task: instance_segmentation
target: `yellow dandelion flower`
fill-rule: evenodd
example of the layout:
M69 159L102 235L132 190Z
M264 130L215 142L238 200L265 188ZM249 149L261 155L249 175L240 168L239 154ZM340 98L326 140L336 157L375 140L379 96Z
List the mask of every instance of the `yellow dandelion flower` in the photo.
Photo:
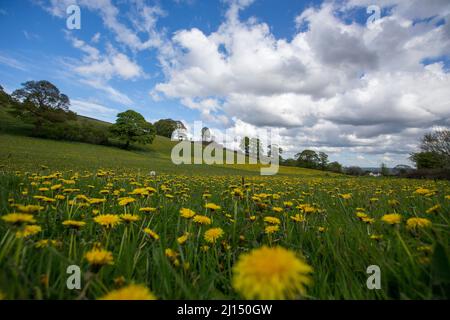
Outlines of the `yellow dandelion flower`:
M283 208L279 207L273 207L272 210L273 211L277 213L279 213L283 212Z
M401 222L402 218L403 217L399 214L393 213L395 214L387 214L382 217L381 220L386 223L391 224L391 225L398 224Z
M181 217L188 219L194 217L196 213L192 210L187 208L181 208L179 212L180 212Z
M317 211L317 209L309 205L305 205L304 207L303 205L302 211L306 214L313 213Z
M31 236L36 234L42 231L42 228L38 225L26 225L23 229L16 232L16 237L19 238L23 238Z
M375 222L375 219L368 217L363 217L361 220L366 223L369 224L371 224Z
M271 224L277 225L281 223L280 219L276 218L277 217L268 216L266 217L264 217L264 222Z
M221 207L213 203L206 203L205 206L205 208L209 209L213 211L216 211L221 209Z
M17 204L13 206L18 210L16 211L18 211L22 213L30 213L30 214L43 210L44 208L43 206L35 205L23 205Z
M75 229L79 229L86 225L86 223L82 221L72 220L66 220L62 222L63 225L67 227Z
M94 248L86 253L85 255L85 259L87 260L90 265L96 266L111 265L114 263L113 260L113 256L111 252L103 249L98 248Z
M342 199L347 200L352 198L352 194L350 193L346 193L348 194L339 194L339 195Z
M441 209L441 205L439 204L435 204L437 205L433 206L425 211L427 212L425 213L429 214L439 211Z
M210 225L211 223L211 219L209 217L200 215L197 215L193 217L193 221L199 224Z
M139 211L141 212L152 213L157 211L157 209L152 207L142 207L144 208L140 208Z
M132 284L125 287L111 291L99 299L102 300L156 300L156 298L150 290L146 286L142 285Z
M177 238L177 240L178 244L183 245L188 239L190 234L187 231L185 234Z
M131 197L123 197L125 198L121 198L117 199L119 200L119 205L121 206L125 206L136 201L137 200Z
M149 228L146 228L142 231L148 235L155 240L159 240L159 238L160 238L158 234Z
M272 234L278 231L279 231L279 226L277 225L269 225L271 226L266 226L265 229L265 233L268 234Z
M231 195L236 197L243 198L244 194L242 190L239 188L235 188L231 191Z
M431 221L425 218L409 218L406 222L407 229L414 230L422 228L426 228L431 227L432 224Z
M50 203L56 202L56 200L52 198L40 196L35 196L32 198L39 200L43 202Z
M425 188L420 188L416 189L414 193L421 195L428 195L433 193L434 192L429 189Z
M120 219L126 223L129 223L139 221L140 217L138 215L128 214L122 214L121 216L120 214Z
M89 203L93 205L98 204L105 203L106 201L106 199L104 198L91 198L87 201L89 201Z
M356 215L358 218L362 220L363 219L368 217L368 215L366 213L362 212L357 212Z
M283 204L285 207L290 208L293 206L293 202L291 201L284 201Z
M212 228L205 231L204 237L205 241L209 242L210 243L214 243L220 238L223 236L224 232L221 228Z
M165 255L169 258L173 260L174 259L176 259L179 254L175 251L169 248L166 248L165 251Z
M19 225L29 223L34 223L35 221L34 216L30 214L18 213L11 213L5 215L0 218L6 222L15 225Z
M110 214L100 214L102 215L97 215L93 220L97 223L104 227L108 228L112 228L119 224L120 224L120 218L118 215Z
M312 272L312 268L302 259L296 256L294 252L281 247L270 248L265 246L261 248L252 250L251 252L241 255L233 268L233 274L232 285L237 292L246 299L278 300L285 299L294 299L306 293L306 286L311 283L310 273Z
M305 220L304 216L300 214L296 214L296 215L290 217L290 219L291 219L296 222L304 222Z
M57 240L47 239L43 239L38 241L37 241L35 245L36 248L43 248L51 246L57 247L61 245L61 242Z

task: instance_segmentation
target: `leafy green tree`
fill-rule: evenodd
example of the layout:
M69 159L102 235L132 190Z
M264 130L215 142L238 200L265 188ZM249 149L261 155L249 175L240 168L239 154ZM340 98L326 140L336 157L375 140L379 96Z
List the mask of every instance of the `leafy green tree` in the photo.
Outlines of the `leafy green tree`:
M311 150L304 150L300 153L296 153L295 157L297 160L297 164L299 167L310 168L316 168L320 165L320 160L319 156L315 151Z
M128 110L118 114L117 117L116 123L111 126L110 129L111 134L116 137L121 141L125 142L124 148L128 149L131 143L150 144L153 142L155 135L155 129L153 125L145 120L143 116L137 112L132 110Z
M382 163L380 167L380 171L383 176L388 176L389 174L389 170L386 165L385 163Z
M420 152L412 153L410 158L416 165L418 169L437 169L446 168L450 167L450 130L445 129L441 129L430 133L425 134L421 141L420 148Z
M240 149L244 152L246 156L249 156L250 152L250 139L249 137L245 137L241 139L240 145Z
M297 160L291 158L287 158L289 159L286 159L279 163L282 164L284 166L288 166L293 167L297 166Z
M360 176L364 175L364 172L360 167L356 166L353 166L345 168L344 172L349 175Z
M169 138L171 138L174 131L179 128L184 129L186 129L184 125L181 121L177 121L172 119L162 119L154 123L155 131L156 129L156 134L162 136Z
M431 133L425 134L421 142L420 149L424 152L433 152L448 158L450 158L450 130L442 129L441 130L437 130Z
M282 163L282 158L283 160L282 156L283 150L281 147L278 147L279 162ZM268 148L267 152L267 156L270 158L272 155L272 145L270 145L266 148Z
M341 173L342 171L342 165L338 162L334 161L334 162L329 163L327 167L327 170L332 172Z
M433 152L419 152L417 153L413 153L410 158L416 165L417 169L440 169L445 167L447 163L446 162L446 158L443 156L437 153Z
M202 142L206 143L211 142L212 138L210 129L207 127L203 127L201 131L202 141Z
M22 88L18 89L13 92L12 97L15 101L13 114L20 117L25 121L34 124L36 133L38 132L44 124L55 123L59 123L75 119L77 115L69 110L70 101L67 95L61 93L57 87L48 81L43 80L41 81L29 81L22 84Z
M6 93L1 85L0 86L0 107L5 107L9 105L11 105L12 101L11 97Z
M264 153L264 148L260 139L258 138L250 138L249 143L249 155L255 158L255 156L258 162L260 160L260 156Z
M324 152L320 152L318 153L319 163L319 167L321 170L325 170L327 169L328 161L328 155Z

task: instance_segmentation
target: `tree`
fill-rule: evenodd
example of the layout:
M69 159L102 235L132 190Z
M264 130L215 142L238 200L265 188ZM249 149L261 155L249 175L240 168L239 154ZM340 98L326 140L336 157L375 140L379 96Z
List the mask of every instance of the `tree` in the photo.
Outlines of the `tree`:
M425 134L421 141L420 148L420 152L416 153L412 153L410 159L415 162L418 169L433 169L449 167L450 165L450 130L442 129L429 133Z
M12 100L10 96L6 93L1 85L0 86L0 107L5 106L7 106L11 104L12 102Z
M186 128L182 122L171 119L162 119L154 123L155 131L156 129L156 134L162 136L169 138L171 138L174 131L178 129L186 129Z
M284 160L281 162L279 163L282 164L284 166L288 166L292 167L297 166L297 160L291 158L287 158L289 159Z
M449 159L450 159L450 130L446 130L440 129L442 130L437 130L431 133L426 133L422 139L420 147L421 151L426 152L432 152L440 155Z
M212 137L210 129L206 127L203 127L201 131L201 136L202 142L203 142L207 143L212 141Z
M279 162L281 163L283 158L282 157L283 149L280 147L278 147L278 154L279 158ZM272 155L272 145L270 145L266 148L268 148L267 155L270 159ZM276 148L277 146L274 145L274 148Z
M300 153L298 153L294 156L297 160L298 166L306 168L315 168L319 167L320 159L318 155L315 151L311 150L304 150Z
M413 171L413 168L411 166L402 164L398 164L400 165L396 165L392 170L393 174L398 175L403 175Z
M321 170L326 170L328 163L328 155L324 152L319 152L318 156L319 158L319 166Z
M246 156L249 156L250 150L250 139L249 137L245 137L241 139L240 146L241 150L244 151L244 152Z
M334 161L336 162L332 162L328 164L327 169L327 170L332 172L341 173L342 171L342 165L338 162Z
M448 167L448 162L446 162L446 158L439 154L434 152L419 152L417 153L413 153L410 158L416 165L417 169L439 169L443 168L447 165Z
M380 173L384 176L388 176L389 174L389 170L385 163L382 163L380 167Z
M126 111L118 114L117 117L116 123L111 126L110 131L112 135L116 137L120 140L125 142L124 148L128 149L131 143L135 142L143 144L151 144L155 136L155 130L154 126L146 121L142 115L135 111L131 110Z
M67 120L75 119L75 113L69 111L70 101L67 95L61 93L57 87L48 81L43 80L41 81L29 81L22 84L22 88L14 91L11 97L15 100L14 109L12 113L22 118L26 121L33 123L35 127L35 131L39 131L43 124L48 123L52 123L63 122Z
M360 167L356 166L350 166L352 167L345 168L345 173L349 175L353 175L358 176L364 175L364 172Z
M264 149L260 139L258 138L251 138L249 141L249 155L253 157L257 156L256 157L257 161L261 160L260 159L260 156L264 153Z

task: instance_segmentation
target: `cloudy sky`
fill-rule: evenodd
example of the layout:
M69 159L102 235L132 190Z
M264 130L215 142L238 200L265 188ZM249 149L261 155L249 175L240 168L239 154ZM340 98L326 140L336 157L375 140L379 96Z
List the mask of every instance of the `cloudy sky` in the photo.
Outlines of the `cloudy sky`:
M288 156L307 148L327 152L331 158L346 165L377 166L384 162L391 166L407 162L408 154L415 150L418 139L434 127L450 127L450 0L350 0L346 1L254 0L165 0L155 1L133 0L45 0L17 1L1 0L0 6L0 83L9 93L28 80L49 79L71 98L72 108L77 113L113 122L117 112L131 108L140 112L150 121L169 117L191 123L198 119L217 131L232 127L239 135L252 134L259 128L279 128L283 148ZM81 7L81 29L69 30L66 25L67 7L74 3Z

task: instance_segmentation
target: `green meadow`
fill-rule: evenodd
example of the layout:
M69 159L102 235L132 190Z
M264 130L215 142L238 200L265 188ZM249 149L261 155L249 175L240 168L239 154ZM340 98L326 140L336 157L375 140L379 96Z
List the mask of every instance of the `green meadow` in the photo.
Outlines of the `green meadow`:
M158 135L151 145L124 150L116 147L36 138L23 135L27 128L4 115L0 139L0 297L8 299L97 299L101 298L222 299L436 299L449 297L449 236L450 188L448 181L419 180L388 178L351 177L314 170L282 166L278 175L266 178L259 175L259 165L173 165L169 155L175 143ZM69 288L71 272L66 272L69 265L79 268L80 288ZM370 289L366 283L375 284L369 266L379 266L380 289Z

